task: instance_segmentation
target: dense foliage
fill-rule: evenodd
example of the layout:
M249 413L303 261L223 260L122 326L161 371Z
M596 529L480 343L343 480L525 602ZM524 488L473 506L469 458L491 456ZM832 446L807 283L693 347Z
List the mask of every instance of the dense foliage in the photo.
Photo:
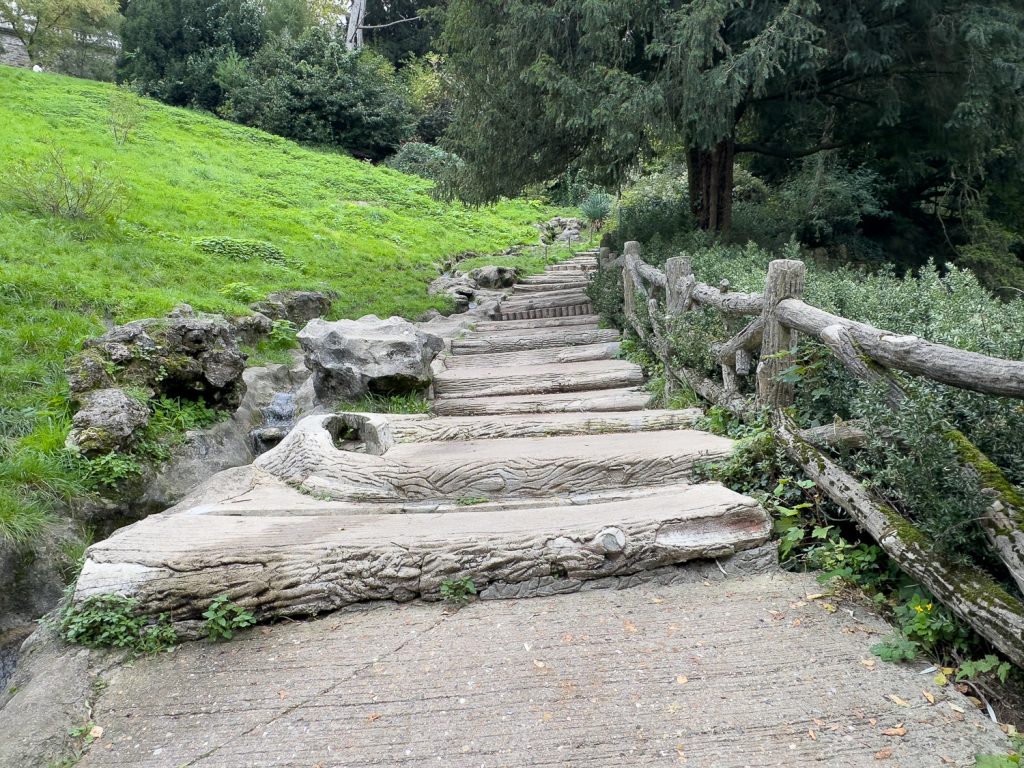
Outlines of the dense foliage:
M300 141L337 145L360 157L380 159L394 151L402 141L410 137L414 127L406 92L390 64L372 51L348 52L341 41L324 29L314 26L297 38L281 37L263 47L249 61L235 55L218 65L217 80L223 94L217 113L237 122Z

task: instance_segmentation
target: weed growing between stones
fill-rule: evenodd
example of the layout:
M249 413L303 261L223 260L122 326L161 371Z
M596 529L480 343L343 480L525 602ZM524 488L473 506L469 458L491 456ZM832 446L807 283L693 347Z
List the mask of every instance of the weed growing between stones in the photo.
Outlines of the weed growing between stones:
M419 394L391 395L379 395L371 393L356 401L340 401L334 404L334 412L360 412L369 413L412 414L428 413L430 409L430 402Z
M463 577L458 579L447 578L440 584L440 593L442 600L460 607L466 605L477 593L477 589L473 580L469 577Z
M227 595L220 595L213 600L208 608L202 615L206 621L205 625L208 639L212 642L232 639L237 631L253 626L256 622L255 615L230 600Z
M136 599L114 594L100 594L88 597L76 605L69 600L53 621L52 625L63 639L69 642L93 648L120 648L135 653L151 654L166 650L177 643L178 638L166 614L160 614L154 622L139 614L140 602Z

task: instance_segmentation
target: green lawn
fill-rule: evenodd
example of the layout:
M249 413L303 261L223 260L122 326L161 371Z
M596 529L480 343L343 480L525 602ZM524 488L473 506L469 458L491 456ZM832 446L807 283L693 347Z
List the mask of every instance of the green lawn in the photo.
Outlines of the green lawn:
M127 143L119 145L110 126L113 86L0 66L0 235L0 536L28 541L55 497L79 492L78 472L61 447L69 425L64 363L86 337L104 332L104 324L163 314L182 301L204 311L243 313L247 308L222 293L229 284L260 295L288 287L337 291L334 316L403 314L412 317L439 303L425 295L425 287L444 258L468 249L484 254L520 242L537 242L531 224L553 213L537 203L513 201L478 210L431 199L429 182L328 151L319 151L203 114L146 101L144 114ZM63 149L71 167L105 163L105 174L125 183L124 201L116 216L93 222L71 221L28 211L13 189L19 159L37 168L53 144ZM196 239L223 237L267 241L285 254L286 264L203 253L194 246Z

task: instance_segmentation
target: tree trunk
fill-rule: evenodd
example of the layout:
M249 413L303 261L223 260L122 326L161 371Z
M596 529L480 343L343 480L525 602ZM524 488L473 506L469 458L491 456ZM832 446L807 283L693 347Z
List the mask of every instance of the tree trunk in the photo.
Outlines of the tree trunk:
M360 49L363 44L363 25L365 20L366 8L366 0L351 0L346 33L346 48L351 51Z
M687 160L689 190L691 210L700 229L721 233L727 236L731 228L733 175L735 151L735 143L732 138L720 142L711 149L690 149Z

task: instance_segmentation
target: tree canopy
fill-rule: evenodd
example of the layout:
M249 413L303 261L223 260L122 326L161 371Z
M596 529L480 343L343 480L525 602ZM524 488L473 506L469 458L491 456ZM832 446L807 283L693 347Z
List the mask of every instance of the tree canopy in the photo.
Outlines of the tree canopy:
M460 92L448 147L466 160L457 188L465 198L479 203L519 191L524 185L553 177L569 167L584 167L608 184L618 181L647 154L674 148L688 163L692 211L701 225L712 230L729 228L734 157L745 151L788 161L834 148L857 149L925 196L964 192L982 174L991 151L1021 136L1024 83L1024 15L1018 3L951 0L774 0L752 3L735 0L637 0L627 3L604 0L512 0L481 2L450 0L444 35L449 65Z

